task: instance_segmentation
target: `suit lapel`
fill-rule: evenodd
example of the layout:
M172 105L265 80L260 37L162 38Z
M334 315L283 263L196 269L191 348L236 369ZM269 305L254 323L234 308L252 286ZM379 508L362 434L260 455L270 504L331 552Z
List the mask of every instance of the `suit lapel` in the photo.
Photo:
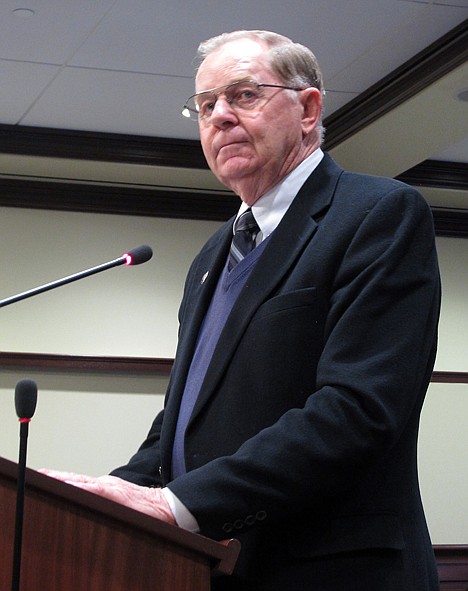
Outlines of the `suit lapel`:
M219 278L226 261L232 236L232 228L233 218L223 226L210 243L200 254L191 272L191 279L190 292L184 304L187 309L182 310L183 319L185 324L183 334L181 334L178 346L178 353L187 354L191 361L199 331L209 306Z
M237 300L222 332L209 367L191 419L193 421L211 395L215 392L218 384L240 340L258 307L270 297L286 274L290 271L317 229L319 221L329 207L341 170L326 154L320 165L308 179L296 197L279 225L271 236L269 242Z

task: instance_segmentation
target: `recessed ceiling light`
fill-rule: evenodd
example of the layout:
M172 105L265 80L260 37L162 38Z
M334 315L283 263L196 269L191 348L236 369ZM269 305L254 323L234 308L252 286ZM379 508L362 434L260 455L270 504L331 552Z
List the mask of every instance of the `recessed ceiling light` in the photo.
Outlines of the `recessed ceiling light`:
M19 8L12 11L12 15L22 18L30 18L35 15L35 11L31 9L25 8Z

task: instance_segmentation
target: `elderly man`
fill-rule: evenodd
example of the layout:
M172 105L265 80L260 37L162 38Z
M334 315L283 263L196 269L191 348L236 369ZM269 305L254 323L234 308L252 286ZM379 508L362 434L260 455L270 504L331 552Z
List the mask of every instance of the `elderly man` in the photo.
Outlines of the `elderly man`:
M187 101L184 111L197 117L204 154L214 174L241 197L240 211L209 240L190 268L181 305L179 343L164 409L156 418L145 442L129 462L108 476L96 479L68 474L56 476L155 516L216 539L237 537L243 545L234 576L213 580L213 589L244 591L410 591L435 591L438 587L436 569L419 493L416 462L418 423L435 356L440 292L431 214L424 200L411 188L396 181L344 172L321 149L322 75L311 51L273 32L239 31L213 38L200 46L201 63L196 78L196 94Z

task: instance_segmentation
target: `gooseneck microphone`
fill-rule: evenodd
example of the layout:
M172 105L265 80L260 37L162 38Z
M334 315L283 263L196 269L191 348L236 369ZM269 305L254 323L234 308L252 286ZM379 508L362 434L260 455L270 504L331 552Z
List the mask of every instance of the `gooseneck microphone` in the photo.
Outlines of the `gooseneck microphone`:
M151 259L153 253L151 248L147 244L134 248L118 258L108 262L86 270L55 281L46 284L19 294L0 300L0 308L36 295L61 286L103 271L120 265L133 266L144 263Z
M14 547L12 585L12 591L19 591L21 563L23 523L25 488L25 475L27 451L27 441L30 421L35 412L37 400L37 384L32 380L28 379L24 379L17 383L15 390L15 405L16 411L20 424L20 443L18 469L17 490L16 513Z
M125 264L129 266L139 265L146 262L151 259L153 253L151 248L147 245L143 245L134 248L127 253L122 256L125 258Z

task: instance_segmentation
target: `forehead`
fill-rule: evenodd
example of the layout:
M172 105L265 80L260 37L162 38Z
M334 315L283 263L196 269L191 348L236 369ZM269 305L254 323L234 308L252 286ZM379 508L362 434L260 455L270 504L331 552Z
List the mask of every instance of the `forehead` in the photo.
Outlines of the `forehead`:
M267 58L268 47L260 42L250 39L240 39L225 44L207 56L200 66L196 78L196 92L206 89L212 88L250 77L257 78L261 75L273 77Z

